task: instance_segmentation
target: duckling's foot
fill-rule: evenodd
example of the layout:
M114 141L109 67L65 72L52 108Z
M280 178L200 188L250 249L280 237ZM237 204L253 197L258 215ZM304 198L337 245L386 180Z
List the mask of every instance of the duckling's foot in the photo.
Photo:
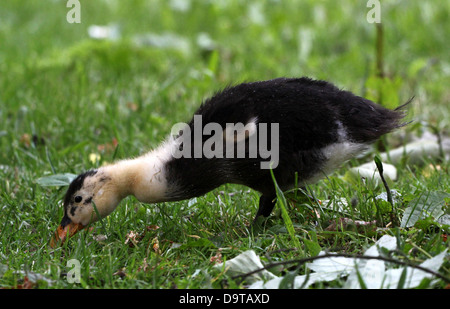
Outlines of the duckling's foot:
M276 201L276 194L263 194L260 198L259 203L259 207L256 215L253 221L253 224L255 224L259 218L260 217L262 216L266 218L269 217L275 205Z

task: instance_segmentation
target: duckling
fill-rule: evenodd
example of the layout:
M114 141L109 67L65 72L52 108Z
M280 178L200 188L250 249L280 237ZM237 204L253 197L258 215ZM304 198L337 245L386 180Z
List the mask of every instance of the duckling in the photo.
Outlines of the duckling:
M275 204L276 193L271 170L281 190L314 183L329 174L347 160L363 152L381 136L406 124L401 121L405 115L402 109L407 103L394 110L390 110L347 91L341 90L329 82L303 78L279 78L265 81L245 83L228 87L204 101L189 123L179 125L159 147L141 156L121 161L80 174L71 182L64 199L64 214L60 224L52 239L53 246L71 236L88 225L109 215L126 196L133 195L141 202L150 203L182 200L200 196L226 183L242 184L260 192L259 206L255 218L270 216Z

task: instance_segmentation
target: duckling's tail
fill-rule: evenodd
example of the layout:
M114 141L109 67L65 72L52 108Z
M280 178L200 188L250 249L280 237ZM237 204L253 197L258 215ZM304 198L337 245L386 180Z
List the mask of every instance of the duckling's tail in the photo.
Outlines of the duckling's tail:
M394 109L395 111L402 110L414 100L415 96L412 96L407 102L401 105Z
M348 104L342 104L342 114L344 114L343 123L351 139L359 143L371 143L375 141L383 135L393 131L410 123L403 120L406 115L405 107L412 101L412 98L402 105L393 110L384 107L364 98L358 98L356 99L347 99Z
M414 100L415 96L412 96L407 102L401 105L394 109L394 111L399 113L399 119L401 119L405 117L407 113L407 111L405 110L408 105ZM405 126L413 122L414 122L414 120L410 120L410 121L399 123L397 124L396 128L404 127Z

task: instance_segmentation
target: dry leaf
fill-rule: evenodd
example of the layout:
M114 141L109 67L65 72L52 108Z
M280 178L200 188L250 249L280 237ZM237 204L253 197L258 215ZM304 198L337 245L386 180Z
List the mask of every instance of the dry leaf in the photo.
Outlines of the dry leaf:
M355 230L360 231L360 230L365 228L376 229L376 220L371 221L367 222L368 221L353 220L349 218L338 218L340 219L330 221L330 225L324 230L331 231L342 231Z
M36 285L36 283L31 281L26 275L24 278L24 283L16 286L15 289L33 289Z
M159 229L160 227L156 225L150 225L146 227L147 231L153 231Z
M112 274L115 275L116 275L123 279L123 278L127 276L127 274L125 272L125 268L121 268L123 269L120 269L116 272Z
M186 235L189 237L197 239L200 239L201 237L197 235Z
M149 266L147 262L147 260L148 259L144 258L143 263L143 265L138 268L138 271L142 271L146 272L147 271Z
M137 246L138 240L136 238L139 236L134 231L130 231L126 236L125 244L128 244L129 242L129 246L132 247Z
M20 138L20 142L24 147L29 148L31 145L31 135L27 133L24 133Z
M40 137L39 136L35 134L31 135L27 133L24 133L20 138L19 142L26 148L30 148L32 144L35 146L40 146L45 145L45 141L44 138Z
M210 263L214 264L214 265L216 264L223 263L222 258L221 250L219 249L215 255L210 258Z
M111 142L103 144L98 145L97 148L99 152L114 152L118 145L118 141L115 137L113 138L112 138Z
M127 240L126 238L125 244L128 244L129 242L129 246L132 247L137 246L137 245L144 237L147 232L156 231L160 227L156 225L150 225L146 227L146 228L143 232L139 234L133 231L130 231L126 236ZM156 237L155 237L156 239L158 238Z
M153 238L153 239L151 243L152 243L152 247L155 253L157 253L159 255L161 254L161 250L160 250L158 237L157 237Z
M138 109L138 105L136 103L132 102L127 102L126 104L127 108L134 112L136 112Z

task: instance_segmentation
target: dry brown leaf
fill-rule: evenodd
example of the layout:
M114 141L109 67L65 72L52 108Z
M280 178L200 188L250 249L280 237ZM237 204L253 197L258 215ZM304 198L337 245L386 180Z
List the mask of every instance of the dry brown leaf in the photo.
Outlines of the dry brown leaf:
M132 247L137 246L137 245L144 237L146 234L146 233L155 231L159 229L160 227L156 225L148 225L150 226L146 226L145 230L143 232L139 234L134 231L130 231L126 236L126 239L125 244L130 244L128 245Z
M31 145L31 135L27 133L24 133L20 138L20 142L24 147L29 148Z
M36 283L30 280L29 279L26 275L24 278L24 283L22 284L20 284L13 288L18 289L33 289L36 285Z
M210 263L211 263L215 265L215 264L219 264L223 262L222 259L222 255L220 251L222 250L218 250L216 254L210 258Z
M99 152L105 152L109 153L115 151L118 145L118 141L114 136L111 141L111 142L103 144L98 145L97 148Z
M115 275L116 275L123 279L123 278L127 276L127 274L125 272L125 268L121 268L123 269L120 269L116 272L112 274Z
M137 244L139 240L137 239L138 235L138 234L133 231L130 231L126 236L125 244L129 244L130 247L134 247L138 245Z
M160 249L158 237L154 237L156 238L153 238L151 242L153 250L155 250L153 251L159 255L161 254L161 250Z
M138 109L138 105L136 103L132 102L127 102L126 104L127 108L134 112L136 112Z

